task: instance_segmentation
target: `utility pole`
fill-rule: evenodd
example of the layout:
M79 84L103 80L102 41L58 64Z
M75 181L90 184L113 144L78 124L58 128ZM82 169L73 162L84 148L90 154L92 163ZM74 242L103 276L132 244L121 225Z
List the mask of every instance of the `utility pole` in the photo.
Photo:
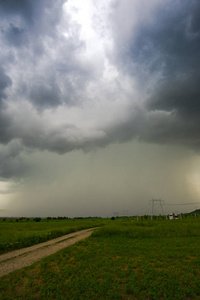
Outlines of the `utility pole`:
M152 203L152 207L151 220L153 220L154 211L155 205L160 206L160 207L162 214L163 215L164 215L163 206L162 205L164 202L164 200L158 199L153 199L149 201Z

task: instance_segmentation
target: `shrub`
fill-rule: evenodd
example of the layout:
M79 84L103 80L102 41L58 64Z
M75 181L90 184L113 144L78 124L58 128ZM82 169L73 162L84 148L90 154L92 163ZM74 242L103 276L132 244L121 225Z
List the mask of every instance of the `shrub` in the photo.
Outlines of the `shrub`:
M34 219L35 222L40 222L41 220L41 218L39 217L37 217L35 218Z

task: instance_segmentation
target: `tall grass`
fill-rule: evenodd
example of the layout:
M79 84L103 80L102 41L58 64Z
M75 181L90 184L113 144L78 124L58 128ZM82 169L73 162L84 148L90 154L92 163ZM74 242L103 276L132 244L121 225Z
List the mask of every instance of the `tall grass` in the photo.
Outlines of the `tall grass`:
M93 236L97 237L104 237L121 236L130 238L134 239L153 238L166 238L173 237L171 238L182 237L191 237L200 236L200 220L199 218L192 221L188 219L170 220L145 221L136 222L136 221L126 223L122 221L115 221L106 225L97 231L93 232Z

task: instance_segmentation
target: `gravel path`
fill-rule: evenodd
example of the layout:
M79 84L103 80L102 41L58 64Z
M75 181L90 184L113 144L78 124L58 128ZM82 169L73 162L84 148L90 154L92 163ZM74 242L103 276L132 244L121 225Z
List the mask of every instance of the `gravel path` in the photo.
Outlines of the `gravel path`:
M46 242L42 243L29 247L17 250L4 254L0 255L0 278L4 275L8 274L18 269L20 269L30 265L43 258L56 252L77 242L91 235L91 233L97 228L92 228L80 231L69 234L63 236Z

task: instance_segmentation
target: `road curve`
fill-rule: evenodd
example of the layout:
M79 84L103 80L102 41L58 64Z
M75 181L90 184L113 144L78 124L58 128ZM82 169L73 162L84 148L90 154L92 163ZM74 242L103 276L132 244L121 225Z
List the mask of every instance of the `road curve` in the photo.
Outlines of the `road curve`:
M88 229L79 231L71 233L55 239L29 247L17 250L4 254L0 255L0 277L1 277L14 271L23 268L32 264L47 256L52 254L79 241L90 236L93 231L98 228L90 228Z

